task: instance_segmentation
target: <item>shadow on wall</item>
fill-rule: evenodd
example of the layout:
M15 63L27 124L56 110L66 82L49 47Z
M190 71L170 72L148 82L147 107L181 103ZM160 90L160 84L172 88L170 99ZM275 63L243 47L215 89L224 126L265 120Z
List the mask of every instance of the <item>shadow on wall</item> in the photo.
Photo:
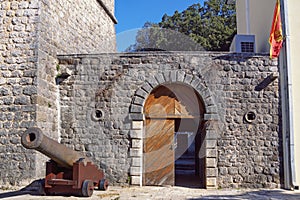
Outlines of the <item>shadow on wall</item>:
M197 198L192 198L188 200L225 200L223 199L238 200L242 199L245 200L251 200L255 199L260 200L270 200L268 199L277 200L299 200L300 198L300 193L298 192L293 193L293 191L275 190L258 190L260 191L255 191L245 192L244 194L232 195L215 195L205 196ZM230 192L230 191L231 190L227 191Z
M237 59L237 57L239 61L244 62L248 61L251 58L262 56L268 56L268 54L262 54L264 53L259 54L253 53L232 53L224 52L226 55L217 56L213 59L216 60L218 59L223 60L232 61L236 61ZM267 62L271 62L272 60L271 61L268 57L266 60Z

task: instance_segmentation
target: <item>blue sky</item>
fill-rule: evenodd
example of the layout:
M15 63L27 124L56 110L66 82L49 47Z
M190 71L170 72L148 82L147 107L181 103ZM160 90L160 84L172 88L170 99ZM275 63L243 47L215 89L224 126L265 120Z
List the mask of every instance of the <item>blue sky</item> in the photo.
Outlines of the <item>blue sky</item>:
M182 11L192 4L200 2L203 6L203 0L115 0L115 14L118 21L116 28L117 33L123 32L128 30L142 27L146 21L155 22L160 22L162 17L165 13L169 15L173 15L176 10Z
M185 10L189 6L195 3L201 3L203 6L203 0L142 0L115 0L115 15L119 23L116 25L117 39L118 50L121 51L128 46L133 43L135 38L135 34L138 28L142 28L142 27L146 21L155 22L155 23L160 22L163 15L165 14L169 15L173 15L176 10L181 11Z

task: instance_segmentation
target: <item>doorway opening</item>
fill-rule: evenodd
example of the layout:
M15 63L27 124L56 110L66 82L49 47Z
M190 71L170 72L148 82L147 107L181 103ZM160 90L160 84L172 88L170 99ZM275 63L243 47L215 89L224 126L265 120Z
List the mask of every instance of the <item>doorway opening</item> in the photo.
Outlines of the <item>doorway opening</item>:
M205 179L205 159L201 153L199 155L199 152L203 143L201 135L205 134L201 130L201 125L199 119L195 118L193 119L176 119L175 122L175 185L178 186L188 187L195 188L204 188Z
M174 185L188 187L205 188L206 179L205 152L204 142L205 134L203 127L204 122L203 117L205 111L203 102L198 94L192 87L181 84L169 84L157 87L149 96L146 101L144 108L144 113L146 118L145 123L145 131L143 145L143 185Z

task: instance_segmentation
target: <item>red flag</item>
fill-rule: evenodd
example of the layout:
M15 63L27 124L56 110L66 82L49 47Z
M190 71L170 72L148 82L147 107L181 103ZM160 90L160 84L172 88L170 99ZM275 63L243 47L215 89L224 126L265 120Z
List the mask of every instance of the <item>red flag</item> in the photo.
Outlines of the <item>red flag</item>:
M275 7L273 19L272 26L269 39L270 47L270 58L274 58L279 56L280 50L282 46L283 41L282 26L280 12L280 0L277 0Z

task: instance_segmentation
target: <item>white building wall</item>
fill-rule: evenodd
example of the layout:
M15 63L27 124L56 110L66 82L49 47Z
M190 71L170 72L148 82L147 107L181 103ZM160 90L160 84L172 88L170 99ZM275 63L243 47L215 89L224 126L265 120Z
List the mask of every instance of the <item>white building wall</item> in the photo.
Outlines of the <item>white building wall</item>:
M255 53L268 53L270 48L268 41L269 36L272 22L274 9L276 0L236 0L237 12L237 34L242 35L255 35L256 49Z
M291 60L292 90L293 100L292 98L293 105L294 139L295 147L294 145L295 154L295 158L294 156L295 161L296 179L296 183L299 187L300 183L300 94L299 90L300 86L300 58L299 56L300 50L299 46L300 42L300 14L299 10L300 6L300 0L288 0L288 16L290 35L290 52Z

